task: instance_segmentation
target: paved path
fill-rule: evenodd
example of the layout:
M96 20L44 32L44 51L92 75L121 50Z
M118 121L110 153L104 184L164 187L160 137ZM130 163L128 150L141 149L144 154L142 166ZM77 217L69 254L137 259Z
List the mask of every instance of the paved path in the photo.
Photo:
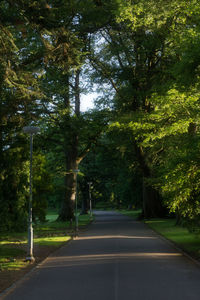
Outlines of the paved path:
M134 221L115 212L97 212L96 221L88 231L80 235L80 237L61 248L40 265L10 293L1 299L11 300L81 300L196 300L200 300L200 267L178 252L166 242L155 234L142 223Z

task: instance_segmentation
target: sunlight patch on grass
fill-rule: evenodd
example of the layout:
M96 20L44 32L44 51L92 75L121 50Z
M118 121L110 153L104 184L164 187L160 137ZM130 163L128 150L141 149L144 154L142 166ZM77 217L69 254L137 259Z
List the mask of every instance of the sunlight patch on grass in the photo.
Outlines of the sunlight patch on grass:
M34 241L35 244L38 244L42 246L53 246L57 247L70 240L72 238L69 236L56 236L52 237L47 237L35 238Z
M69 235L73 233L75 229L75 221L71 224L68 222L64 222L56 221L59 214L55 211L50 211L47 215L47 222L34 224L34 244L38 246L51 247L55 247L55 249L61 246L71 239ZM23 245L27 243L27 232L17 233L13 232L1 233L0 244L0 271L9 270L18 270L27 266L28 266L27 262L24 262L26 252ZM92 220L90 215L79 215L79 228L81 229L88 225Z
M14 241L6 240L0 241L0 245L18 245L27 243L27 238L26 240L18 241L18 240L16 241L12 240Z
M4 259L5 260L0 259L0 270L3 271L5 270L10 271L19 270L23 268L28 267L26 266L30 263L24 261L24 259L15 259L14 261L10 260L6 259L8 260Z
M27 266L27 264L28 263L24 262L24 257L26 252L23 250L22 249L10 248L3 246L1 246L0 249L0 269L1 271L8 270L18 270Z

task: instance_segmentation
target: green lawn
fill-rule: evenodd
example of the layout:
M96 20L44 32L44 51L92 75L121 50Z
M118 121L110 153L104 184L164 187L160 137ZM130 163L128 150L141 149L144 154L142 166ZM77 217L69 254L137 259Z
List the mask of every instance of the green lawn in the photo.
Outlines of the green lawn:
M46 220L51 222L56 221L57 217L58 219L58 214L56 210L49 210L47 216L46 215Z
M139 215L140 217L141 211L142 210L119 210L119 212L125 215L135 219L138 219Z
M60 222L56 221L58 216L57 211L50 211L47 215L47 221L43 223L34 224L34 245L55 248L59 247L71 239L72 234L73 236L75 226L74 221L71 225L69 222ZM26 267L28 263L23 261L26 257L27 237L27 232L18 233L18 232L8 232L4 233L1 233L0 240L0 271L7 270L17 270ZM92 221L91 217L88 215L79 215L79 229L82 230Z
M35 238L34 240L34 244L37 244L43 246L51 246L58 247L60 246L71 239L71 237L69 236L54 236L52 237L47 237Z
M152 219L144 222L154 230L166 238L170 240L180 247L182 249L196 258L200 258L200 235L195 234L190 232L185 228L179 225L176 225L176 220L174 219Z
M9 245L9 241L3 240L5 241L0 242L0 271L7 270L16 270L24 267L27 265L22 258L23 257L25 257L26 253L27 252L22 249L15 248L16 246L13 242L10 244ZM18 241L17 245L21 244Z
M191 255L195 258L200 259L200 235L195 234L188 231L188 229L182 226L178 225L176 225L176 220L174 219L152 219L150 220L145 220L145 223L155 231L161 235L174 243L180 248ZM131 210L121 210L120 212L135 219L138 217L141 211Z

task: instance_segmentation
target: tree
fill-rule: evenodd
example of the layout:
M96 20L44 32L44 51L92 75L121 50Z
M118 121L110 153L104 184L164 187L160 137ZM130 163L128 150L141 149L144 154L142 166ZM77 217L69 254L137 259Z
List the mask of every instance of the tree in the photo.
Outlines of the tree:
M199 14L200 6L197 0L193 0L188 3L182 0L170 1L125 1L120 0L54 1L47 2L42 0L32 2L4 0L0 4L1 17L0 50L0 102L0 155L1 173L0 177L1 193L0 205L7 215L25 215L26 203L22 196L26 189L28 148L24 154L25 140L21 132L22 127L31 122L40 126L42 130L40 147L42 151L41 157L37 154L40 165L37 169L46 176L45 157L49 157L52 164L51 171L56 173L59 193L64 193L60 215L61 220L72 219L75 195L75 178L74 169L83 168L85 174L82 178L83 190L89 172L85 162L90 149L100 142L97 166L107 174L111 171L104 164L109 165L109 156L117 162L110 179L103 183L103 172L96 172L96 183L94 189L99 196L111 199L115 205L126 204L127 194L131 194L131 184L138 174L143 180L143 210L146 217L163 215L163 200L170 209L190 218L198 218L198 193L199 189L198 160L198 151L188 151L189 144L198 147L198 138L199 56L198 52L199 30ZM94 83L99 86L101 96L96 102L98 110L81 113L80 108L81 94ZM38 190L42 190L42 180L38 179L36 183ZM105 148L109 155L102 155ZM52 186L49 180L47 190ZM116 134L120 139L120 144L116 139ZM141 180L139 180L140 191L141 195ZM182 167L184 171L177 175ZM16 171L20 174L16 180ZM88 160L93 160L92 153ZM8 185L13 187L8 192ZM135 166L131 171L129 165Z
M26 22L22 16L22 9L19 7L12 7L10 1L1 1L0 9L1 13L1 19L0 24L1 28L0 39L0 68L1 72L0 79L0 97L1 99L0 106L0 194L1 218L0 225L7 229L15 228L22 229L25 223L26 217L26 199L24 192L27 181L27 175L26 158L23 151L26 146L24 138L22 136L22 127L34 116L33 111L36 95L38 95L38 91L34 75L30 65L27 67L26 63L29 51L34 48L34 42L30 45L30 37L33 31L29 26L27 26L28 36L22 40L20 39L23 33L22 29L18 27L18 17L22 22Z
M194 21L197 16L194 10L198 8L198 1L193 1L188 5L183 0L173 2L159 1L153 0L147 3L146 1L130 2L123 3L118 0L118 8L115 12L115 16L112 20L112 25L103 27L100 32L101 37L98 42L98 49L94 48L90 57L91 63L98 74L100 81L111 87L113 91L113 106L118 115L116 118L121 124L122 129L129 128L128 123L136 121L137 124L146 119L154 112L155 108L151 101L153 94L164 95L171 89L176 81L175 74L175 69L180 65L181 55L184 56L186 52L181 52L179 41L185 42L185 36L183 35L196 31L196 22ZM162 206L162 198L159 194L159 190L154 187L151 180L154 176L153 153L149 157L148 148L143 147L144 134L143 130L139 130L136 135L132 132L131 137L133 148L143 174L144 182L144 193L143 202L144 214L146 217L157 216L162 216L165 212ZM162 147L154 153L156 160L157 152L162 152Z
M81 178L80 190L85 194L85 198L88 199L88 188L87 183L92 181L92 199L95 204L104 203L104 205L112 208L133 207L141 208L142 204L141 202L142 196L142 186L141 175L139 171L137 162L133 163L134 157L133 159L134 154L132 151L130 140L128 135L123 132L119 133L117 129L111 128L106 130L104 134L98 140L96 147L92 147L90 152L81 163L81 168L83 175Z

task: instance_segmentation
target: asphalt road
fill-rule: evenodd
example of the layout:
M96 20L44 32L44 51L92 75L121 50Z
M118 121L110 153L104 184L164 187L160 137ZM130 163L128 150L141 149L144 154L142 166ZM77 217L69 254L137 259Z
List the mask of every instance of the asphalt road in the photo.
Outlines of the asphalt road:
M11 289L8 295L2 296L2 299L11 300L81 300L192 300L200 300L200 267L191 260L180 253L172 246L154 233L143 224L121 215L115 212L98 212L96 215L96 222L90 226L89 230L81 235L75 240L71 242L57 251L42 263L13 289Z

